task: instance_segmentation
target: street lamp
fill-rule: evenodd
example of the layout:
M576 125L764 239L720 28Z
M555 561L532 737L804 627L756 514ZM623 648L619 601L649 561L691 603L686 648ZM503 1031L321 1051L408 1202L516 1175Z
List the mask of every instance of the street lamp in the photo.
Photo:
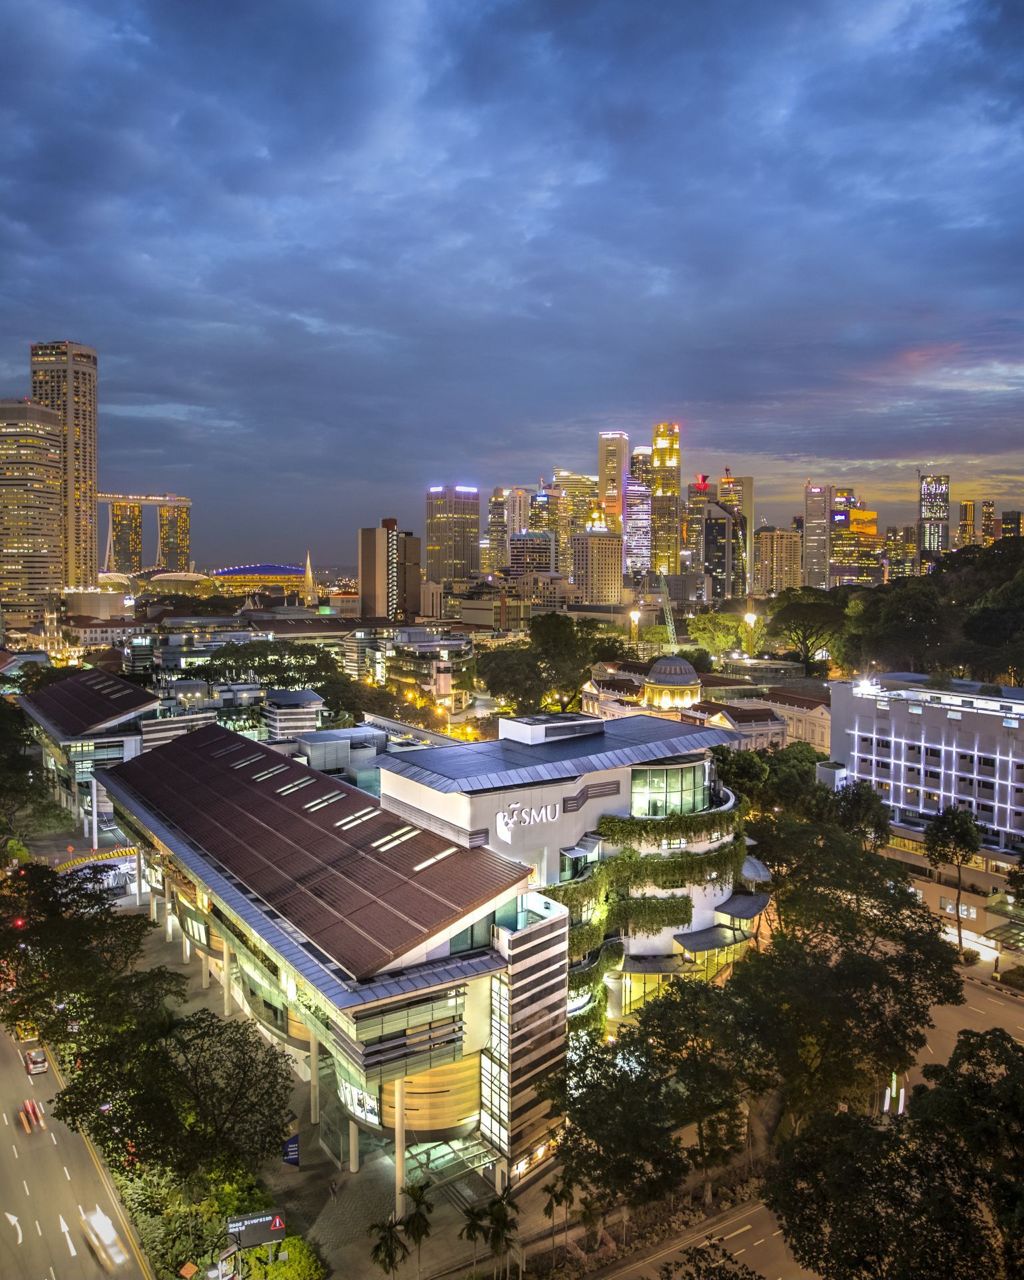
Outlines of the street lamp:
M641 616L641 612L635 608L630 611L629 616L631 624L631 643L635 646L638 640L638 627Z
M748 657L752 657L753 655L755 636L755 628L759 620L758 615L752 611L748 611L743 615L743 620L747 627L747 631L743 638L743 648Z

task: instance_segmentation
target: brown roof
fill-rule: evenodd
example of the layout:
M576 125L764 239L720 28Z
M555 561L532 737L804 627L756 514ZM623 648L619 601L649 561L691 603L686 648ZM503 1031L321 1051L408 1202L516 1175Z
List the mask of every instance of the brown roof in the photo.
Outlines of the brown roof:
M729 717L737 724L770 721L784 722L778 714L764 707L753 707L734 704L718 704L713 702L703 701L692 706L689 710L706 715L713 715L723 713Z
M83 669L41 689L36 693L21 699L21 705L31 718L44 722L44 727L54 729L61 738L76 738L119 723L136 713L158 707L158 699L154 693L106 671L95 669Z
M798 694L783 687L774 686L766 688L762 700L809 710L824 706L830 708L831 698L829 689L823 690L821 694L814 695Z
M710 688L728 688L732 689L753 683L741 676L728 676L710 673L699 673L698 678L701 685Z
M172 827L196 852L228 871L354 977L362 980L493 899L516 889L527 877L527 868L483 849L468 849L397 818L367 794L215 724L193 732L103 773L130 808L132 798L145 810Z

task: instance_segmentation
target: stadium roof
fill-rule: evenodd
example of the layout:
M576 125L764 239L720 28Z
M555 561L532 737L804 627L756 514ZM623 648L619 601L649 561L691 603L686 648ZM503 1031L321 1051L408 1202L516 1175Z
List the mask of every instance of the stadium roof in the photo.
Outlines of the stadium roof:
M636 715L601 722L598 731L578 738L565 738L530 744L511 739L419 749L402 755L384 755L378 758L380 769L410 778L440 792L472 793L570 779L599 770L647 763L689 753L700 752L713 746L734 744L735 732L717 728L708 729L654 716Z
M108 672L96 669L86 669L74 673L21 699L21 707L57 741L76 738L116 726L135 715L158 708L159 700L154 693Z
M217 578L236 576L264 576L271 577L283 575L304 577L305 571L303 566L268 563L230 566L210 571L210 576Z
M468 849L410 824L384 810L370 795L228 730L209 725L99 774L104 786L145 826L154 821L173 836L172 848L197 865L245 889L265 917L291 929L305 953L343 982L366 979L479 908L525 884L528 868L483 849Z

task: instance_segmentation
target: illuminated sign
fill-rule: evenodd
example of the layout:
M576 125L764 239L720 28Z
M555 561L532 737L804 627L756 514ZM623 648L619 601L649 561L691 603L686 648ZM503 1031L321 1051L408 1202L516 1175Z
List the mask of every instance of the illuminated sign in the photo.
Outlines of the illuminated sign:
M498 837L505 843L511 843L514 828L541 825L556 821L560 815L560 804L556 802L534 807L521 805L517 802L513 802L495 813L495 824Z

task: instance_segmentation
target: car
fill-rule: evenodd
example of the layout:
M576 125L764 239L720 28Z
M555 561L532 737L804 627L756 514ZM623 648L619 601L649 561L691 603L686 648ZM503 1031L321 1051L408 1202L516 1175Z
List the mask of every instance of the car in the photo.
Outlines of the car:
M24 1051L23 1058L27 1072L30 1076L47 1072L49 1068L49 1063L45 1051L40 1048Z
M108 1274L112 1274L129 1264L129 1257L124 1244L118 1234L110 1217L97 1205L93 1211L82 1214L81 1224L87 1243L100 1265Z

